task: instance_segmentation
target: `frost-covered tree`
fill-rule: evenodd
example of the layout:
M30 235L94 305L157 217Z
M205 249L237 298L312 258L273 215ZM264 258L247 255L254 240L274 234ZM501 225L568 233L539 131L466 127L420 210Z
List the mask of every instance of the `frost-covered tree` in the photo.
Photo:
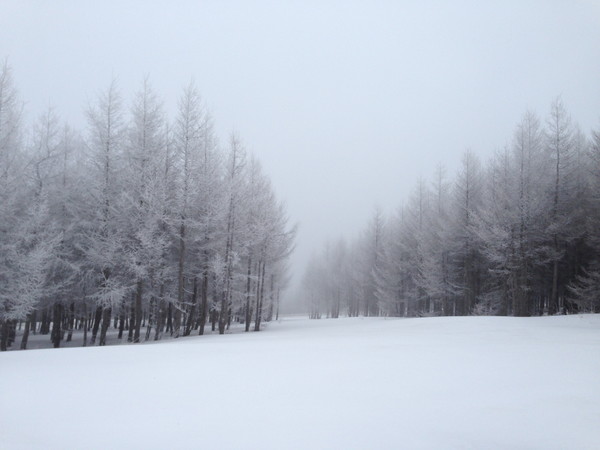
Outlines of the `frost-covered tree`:
M119 232L118 219L120 215L118 198L122 190L123 150L125 133L125 124L122 107L122 100L114 79L105 91L100 93L95 103L87 109L88 126L89 172L87 211L86 217L88 225L88 238L85 245L87 277L92 280L92 291L88 294L95 303L95 311L91 342L94 343L102 321L100 344L104 344L113 309L119 306L127 290L127 278L122 270L123 258L121 251L123 247L122 236Z
M561 289L560 280L560 262L564 254L564 241L567 233L568 219L565 213L569 198L567 190L567 179L572 161L573 139L573 129L571 119L561 99L557 98L551 105L550 114L547 120L546 137L546 148L552 167L548 192L551 200L548 232L551 247L550 258L552 262L551 289L548 306L548 314L556 314L559 310L559 297Z
M199 93L194 84L190 83L184 90L179 100L178 114L174 130L175 162L175 168L177 176L176 219L173 224L177 243L177 294L176 298L173 331L173 336L177 337L181 334L182 317L185 299L186 279L189 275L187 265L189 243L195 239L195 234L196 229L193 224L194 218L191 209L197 186L196 181L200 172L199 164L204 136L206 132L207 114L202 104Z
M159 293L155 288L161 284L161 269L164 263L162 259L168 245L168 236L163 226L165 207L162 196L165 179L162 173L164 169L163 154L165 150L165 120L161 105L147 78L143 81L140 91L136 93L131 110L131 121L127 131L128 137L125 147L125 158L127 162L124 170L123 185L123 193L120 197L120 209L128 212L120 217L120 225L123 238L124 268L134 281L135 285L134 302L131 308L133 327L133 342L139 342L142 319L143 293L148 290L150 301L150 322L148 332L156 320L156 306Z
M221 259L222 263L220 271L222 273L220 277L222 281L218 289L219 294L218 305L219 316L218 325L220 334L224 333L231 316L230 311L232 301L234 294L234 272L239 262L239 232L242 228L240 220L242 204L245 199L245 189L247 155L244 147L236 135L232 134L230 138L229 152L225 168L224 186L225 192L224 226L225 236L224 248ZM263 270L259 265L259 271Z
M457 176L453 192L451 228L453 245L452 252L453 265L454 269L452 275L453 283L459 292L454 306L456 315L465 315L470 314L475 306L481 291L484 268L484 261L481 254L481 248L475 232L475 223L482 207L483 193L483 175L480 161L473 152L468 151L463 154L462 164Z
M362 281L364 305L364 316L376 316L380 313L377 302L376 291L376 274L381 268L385 228L383 213L380 208L376 208L369 223L362 239L364 254L360 268Z
M450 216L449 206L450 202L449 190L451 185L446 178L443 166L439 166L436 170L433 184L429 194L428 208L425 212L424 223L421 230L421 241L419 246L420 256L419 274L417 282L425 294L426 304L423 312L430 315L438 314L445 315L449 313L449 306L455 292L450 281L450 258L451 246L450 233L447 226Z
M581 311L588 312L600 312L600 192L600 131L593 131L588 153L583 166L587 169L587 186L586 195L580 195L577 205L584 204L583 212L587 214L586 227L587 244L592 249L586 267L581 267L581 272L576 274L575 279L572 280L567 294L570 300L574 302Z

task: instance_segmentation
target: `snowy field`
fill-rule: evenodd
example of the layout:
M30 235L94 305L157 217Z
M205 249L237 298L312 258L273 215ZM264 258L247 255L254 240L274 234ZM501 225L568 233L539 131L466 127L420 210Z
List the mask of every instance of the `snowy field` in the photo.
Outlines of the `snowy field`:
M346 319L311 321L293 318L270 324L260 333L191 337L156 344L18 351L0 354L0 448L8 449L424 449L600 449L600 315L529 318L481 317L406 319Z

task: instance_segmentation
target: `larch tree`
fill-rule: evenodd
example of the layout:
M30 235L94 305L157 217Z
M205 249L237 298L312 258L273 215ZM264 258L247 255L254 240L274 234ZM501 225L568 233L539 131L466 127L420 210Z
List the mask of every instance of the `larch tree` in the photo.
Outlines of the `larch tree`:
M362 273L364 304L364 316L378 316L380 312L379 309L376 294L376 275L379 270L382 263L382 259L384 240L384 232L385 225L383 213L380 208L376 208L373 214L362 239L364 255L360 269Z
M184 90L179 100L178 114L174 129L175 165L177 176L177 190L176 203L177 215L173 224L177 244L177 291L174 316L173 333L174 337L179 337L181 333L182 319L184 308L186 284L186 279L189 275L187 270L188 246L196 237L192 234L195 230L193 223L193 215L190 208L197 188L196 181L200 171L198 167L202 144L206 130L206 112L202 104L199 93L194 84L190 83Z
M460 293L457 298L455 315L466 315L471 314L481 290L482 275L484 271L481 250L474 228L476 219L482 206L483 184L483 176L480 161L474 153L468 151L463 154L462 165L456 180L454 189L452 229L454 246L452 254L454 268L453 281Z
M89 131L88 137L90 181L89 185L88 237L86 246L87 268L88 276L93 280L92 292L88 294L95 302L94 320L92 332L91 343L95 343L100 324L102 322L100 345L105 345L106 331L110 323L112 310L119 306L126 292L127 283L122 268L123 260L121 252L122 242L117 219L120 214L118 208L122 182L122 169L125 124L123 116L122 101L114 79L105 91L100 93L95 104L90 106L87 111Z
M164 116L161 103L151 87L148 78L145 78L140 89L135 96L131 110L131 123L128 129L128 138L125 152L127 163L121 209L129 212L121 217L121 221L125 259L125 268L135 282L134 301L130 308L134 330L132 340L136 343L140 341L140 331L142 320L143 293L147 289L150 299L150 307L149 330L156 319L156 306L158 293L153 290L162 281L156 278L160 275L161 256L168 245L168 237L161 226L164 205L161 196L164 179L162 153L165 147L164 124Z
M551 105L550 114L547 120L546 137L546 150L552 163L552 169L549 186L549 195L551 200L549 224L548 231L550 243L552 248L550 258L552 262L551 289L548 305L548 314L556 314L559 310L559 296L562 289L560 282L560 262L564 255L564 242L567 231L567 218L565 214L566 204L568 199L566 178L571 160L571 156L573 145L573 130L571 120L561 99L557 98Z
M223 173L223 160L214 131L212 117L207 113L204 117L202 142L197 183L197 194L195 201L197 236L192 249L196 263L193 269L194 286L197 290L199 285L200 297L196 315L193 310L189 315L185 334L190 334L194 324L198 325L198 334L204 334L205 326L208 319L210 303L209 286L212 273L210 269L212 259L219 250L223 241L222 222L224 202ZM196 308L195 301L191 308Z
M244 199L244 190L245 186L247 157L245 149L236 135L231 134L229 152L225 168L225 190L226 194L224 220L225 240L223 253L221 258L220 277L221 282L219 288L219 334L223 334L230 319L230 309L232 298L235 266L239 263L239 254L237 250L238 238L237 232L240 227L239 221L241 205Z

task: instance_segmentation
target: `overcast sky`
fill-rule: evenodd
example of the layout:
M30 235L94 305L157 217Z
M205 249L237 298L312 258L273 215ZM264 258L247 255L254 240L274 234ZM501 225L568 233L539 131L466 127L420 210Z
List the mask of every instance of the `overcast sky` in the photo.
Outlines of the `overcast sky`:
M223 143L233 128L239 133L248 148L260 158L280 197L286 200L291 220L301 224L293 270L300 275L311 252L329 238L354 237L365 224L377 205L390 212L406 198L419 176L430 177L437 163L444 163L452 174L467 147L485 158L510 141L514 126L528 108L545 117L552 100L559 95L585 132L600 128L600 1L501 1L493 2L307 1L238 2L228 1L165 2L157 1L0 1L0 57L8 59L29 115L34 117L52 104L64 119L81 128L83 107L116 76L124 96L129 99L147 73L171 112L182 89L193 77L213 114Z

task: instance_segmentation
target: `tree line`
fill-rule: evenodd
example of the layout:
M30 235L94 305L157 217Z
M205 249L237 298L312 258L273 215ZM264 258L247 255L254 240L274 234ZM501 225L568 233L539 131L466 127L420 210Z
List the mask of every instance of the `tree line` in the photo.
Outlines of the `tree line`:
M280 293L288 283L287 261L293 246L295 227L289 226L284 204L278 199L258 160L247 152L237 135L232 134L225 145L219 144L211 116L193 83L182 90L174 119L167 118L162 101L145 78L129 104L125 103L114 80L85 111L87 128L81 132L61 122L53 107L42 113L30 128L24 124L23 107L7 62L0 69L0 350L16 345L25 350L30 333L48 334L55 348L72 339L74 330L83 332L83 345L104 345L110 328L118 329L118 337L134 343L150 339L158 340L165 332L175 337L204 332L207 326L223 335L233 321L245 323L245 330L259 331L262 323L278 315Z
M419 179L407 202L388 218L378 209L359 238L349 244L342 239L327 243L312 259L302 279L311 318L337 317L341 314L375 316L469 315L474 314L523 316L578 312L600 312L600 129L587 136L571 118L561 99L557 97L544 121L532 112L526 112L516 126L511 143L484 163L471 151L464 152L461 165L453 179L448 178L443 167L439 166L429 181Z

